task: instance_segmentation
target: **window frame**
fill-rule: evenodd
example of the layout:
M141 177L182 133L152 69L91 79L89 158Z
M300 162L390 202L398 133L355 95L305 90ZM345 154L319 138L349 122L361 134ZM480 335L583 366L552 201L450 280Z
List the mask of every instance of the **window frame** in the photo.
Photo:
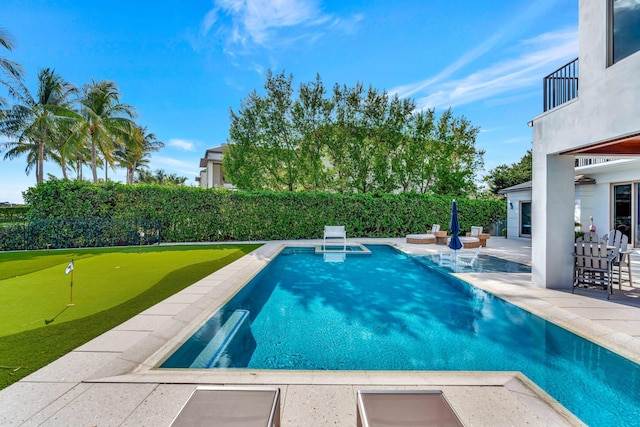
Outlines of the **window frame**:
M606 53L607 67L609 67L639 52L640 52L640 40L639 43L639 49L621 58L616 61L614 57L614 0L607 0L606 5L606 33L607 39L606 43L607 51Z
M527 204L530 206L529 211L530 218L532 214L532 210L531 208L532 204L532 200L519 200L518 223L518 233L519 237L526 238L532 238L532 223L528 224L529 230L529 234L523 233L523 222L522 224L523 205Z

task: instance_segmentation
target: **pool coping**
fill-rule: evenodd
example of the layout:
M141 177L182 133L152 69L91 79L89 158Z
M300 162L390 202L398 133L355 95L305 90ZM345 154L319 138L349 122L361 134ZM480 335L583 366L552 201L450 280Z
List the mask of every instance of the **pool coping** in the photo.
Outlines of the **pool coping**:
M454 395L452 403L457 409L466 399L456 400L455 394L474 393L475 389L495 387L509 392L510 398L548 418L571 425L581 425L580 421L520 373L416 371L315 371L203 370L191 371L153 368L195 331L197 327L228 300L286 246L316 246L318 240L268 242L256 250L80 347L65 356L0 392L0 422L16 420L6 411L21 406L18 417L23 421L72 416L73 402L89 397L91 384L101 384L114 390L117 384L145 386L165 384L192 388L194 384L277 384L283 387L341 387L340 391L347 394L359 387L441 387ZM635 361L640 362L640 339L602 325L553 303L562 299L580 301L585 297L555 290L532 287L530 273L459 273L455 275L474 285ZM352 239L357 243L389 244L408 253L438 253L436 245L415 245L403 243L403 239ZM60 391L41 402L26 403L19 397L22 389L37 389L57 383ZM609 309L611 305L604 300L589 305ZM133 420L140 410L136 406L124 419ZM484 419L488 421L493 414L485 410ZM634 308L633 319L640 318L638 309ZM478 414L466 414L467 420L473 420ZM531 411L518 407L523 414ZM151 391L142 402L151 397ZM61 407L65 399L71 399ZM319 392L312 388L309 393Z

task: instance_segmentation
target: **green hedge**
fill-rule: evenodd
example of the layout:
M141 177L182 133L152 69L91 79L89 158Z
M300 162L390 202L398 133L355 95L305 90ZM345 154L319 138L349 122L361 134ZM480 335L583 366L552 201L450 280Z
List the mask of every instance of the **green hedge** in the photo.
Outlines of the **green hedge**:
M51 220L96 218L150 220L160 220L162 224L160 241L168 242L234 240L263 240L321 238L324 225L345 225L348 237L397 237L412 233L425 232L434 223L439 223L444 230L448 227L452 199L448 197L410 193L370 195L299 192L246 192L186 187L164 187L149 185L126 185L110 182L98 185L79 181L51 180L28 190L24 196L30 207L29 220ZM494 200L457 199L462 231L469 231L472 225L480 225L486 228L492 223L506 218L505 202Z
M33 250L38 249L119 246L128 246L142 244L160 243L161 224L160 220L136 220L101 218L83 219L34 220L23 223L0 225L0 251L15 250ZM143 232L144 236L139 235Z
M22 205L20 206L0 206L0 224L5 223L12 223L23 222L26 220L29 207Z

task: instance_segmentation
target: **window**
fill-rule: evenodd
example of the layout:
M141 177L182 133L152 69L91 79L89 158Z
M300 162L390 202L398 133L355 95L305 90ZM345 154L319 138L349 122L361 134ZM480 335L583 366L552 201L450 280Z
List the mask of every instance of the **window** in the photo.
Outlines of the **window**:
M640 50L640 0L609 0L609 39L608 43L609 47L609 64L611 65Z
M613 185L613 228L620 231L628 237L630 243L633 243L631 230L632 226L632 184Z
M531 201L521 201L520 204L520 237L531 237Z

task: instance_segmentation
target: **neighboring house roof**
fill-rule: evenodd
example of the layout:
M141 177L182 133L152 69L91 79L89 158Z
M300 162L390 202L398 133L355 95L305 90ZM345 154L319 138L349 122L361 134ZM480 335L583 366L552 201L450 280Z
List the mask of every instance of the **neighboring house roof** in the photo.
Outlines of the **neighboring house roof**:
M532 189L532 181L526 181L526 182L509 187L499 190L497 194L506 194L514 192L525 191ZM590 177L583 175L576 175L574 179L575 185L587 185L596 184L596 180Z
M505 194L513 192L529 190L533 189L532 188L532 182L531 180L520 184L517 184L513 186L502 189L498 191L498 194Z
M227 148L227 144L223 144L223 145L205 150L205 157L200 159L200 167L204 168L205 167L207 166L207 162L212 159L208 158L210 153L214 153L223 154L225 149Z

